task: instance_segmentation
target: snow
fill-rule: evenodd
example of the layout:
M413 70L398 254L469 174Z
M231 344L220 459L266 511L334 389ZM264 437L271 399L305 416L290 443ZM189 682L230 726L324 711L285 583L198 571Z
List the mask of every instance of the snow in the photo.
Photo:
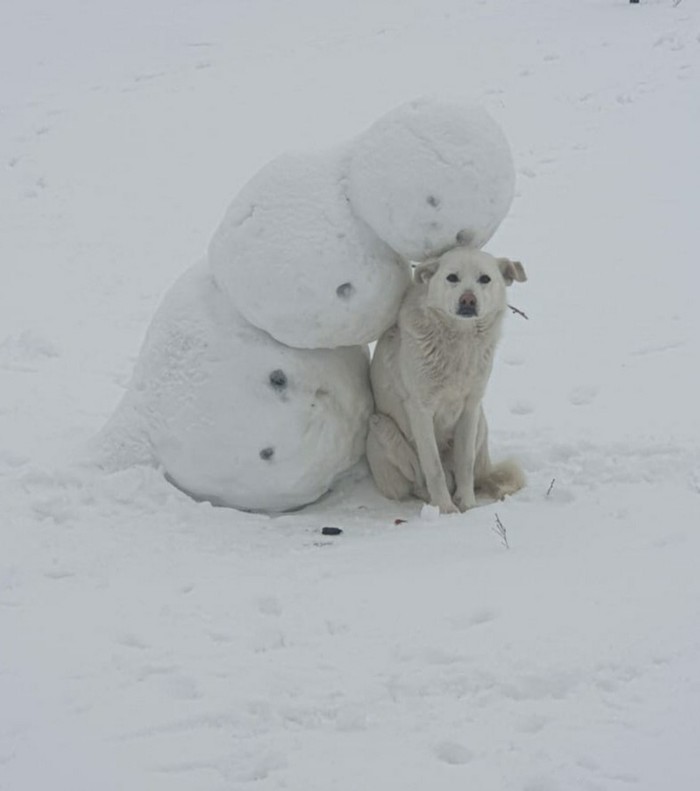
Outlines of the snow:
M403 105L384 116L354 142L350 154L348 194L355 210L388 245L410 260L421 261L454 245L457 234L465 231L473 246L481 247L491 238L506 215L513 198L515 171L508 142L499 126L482 107L424 98Z
M304 348L351 346L372 342L394 322L402 296L410 280L408 264L386 245L352 211L343 186L346 179L345 149L338 148L324 154L288 154L277 157L244 186L232 203L209 248L209 259L218 283L225 289L231 301L249 322L287 345Z
M228 297L216 284L205 261L188 270L167 293L150 326L129 387L114 416L96 440L93 458L104 468L114 470L137 464L157 464L176 485L196 498L247 510L284 511L308 504L326 493L335 480L361 460L372 402L368 370L369 353L366 348L304 350L287 347L247 323L231 306Z
M0 140L3 153L0 330L0 788L15 791L92 788L185 791L249 788L582 791L693 789L700 785L694 744L700 723L699 536L696 524L700 486L695 239L698 185L700 14L692 2L600 0L563 4L554 0L319 3L150 1L103 4L35 2L2 6L0 59ZM230 197L282 150L326 150L402 103L437 90L469 96L486 107L510 140L517 173L515 201L487 250L522 260L530 278L513 303L530 317L509 316L486 404L495 455L516 455L528 471L529 487L508 501L432 522L421 519L421 503L388 504L365 477L344 478L328 497L297 513L271 517L195 503L148 466L98 474L70 463L76 448L97 432L124 394L144 334L166 289L202 254ZM496 514L507 532L508 550L495 532ZM322 536L323 526L341 526L342 536Z

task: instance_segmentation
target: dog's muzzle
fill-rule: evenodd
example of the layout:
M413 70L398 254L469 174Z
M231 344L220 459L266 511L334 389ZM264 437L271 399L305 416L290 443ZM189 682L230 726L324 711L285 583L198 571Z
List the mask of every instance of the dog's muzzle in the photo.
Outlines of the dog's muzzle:
M457 308L457 315L465 317L473 317L477 315L477 302L476 297L472 291L466 291L460 296Z

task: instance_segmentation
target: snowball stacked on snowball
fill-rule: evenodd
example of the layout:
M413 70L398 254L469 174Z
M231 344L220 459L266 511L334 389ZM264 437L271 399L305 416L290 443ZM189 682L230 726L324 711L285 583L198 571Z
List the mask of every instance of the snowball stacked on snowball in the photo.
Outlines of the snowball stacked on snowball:
M244 318L282 342L299 348L334 347L367 343L375 339L393 323L410 276L405 260L420 261L453 245L458 232L466 230L479 248L491 237L507 212L513 198L514 168L508 143L495 121L481 108L422 98L399 107L343 146L319 154L289 153L274 160L248 182L231 204L209 247L209 260L218 281Z
M174 484L196 498L243 509L283 511L313 502L327 491L335 479L363 457L367 422L372 409L367 349L357 347L334 350L301 350L284 346L240 318L203 263L188 270L171 288L151 323L128 391L100 439L101 453L114 467L127 463L157 461Z
M352 143L348 166L347 193L354 210L391 248L410 260L421 261L454 245L457 232L467 230L472 246L481 248L492 236L506 215L514 196L515 170L508 141L494 119L482 108L428 99L419 99L403 105L385 115Z
M265 330L282 343L302 348L333 347L364 344L375 340L393 321L410 278L408 264L354 214L345 194L345 164L342 149L322 154L286 154L272 161L247 183L230 206L211 243L208 256L215 276L241 314L252 324Z

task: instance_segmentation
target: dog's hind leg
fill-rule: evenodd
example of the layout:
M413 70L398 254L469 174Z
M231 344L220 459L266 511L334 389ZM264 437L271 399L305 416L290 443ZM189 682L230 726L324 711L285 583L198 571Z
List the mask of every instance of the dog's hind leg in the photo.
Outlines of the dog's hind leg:
M382 494L390 499L402 500L424 488L417 455L393 419L383 414L374 414L370 419L366 450L367 458L375 483Z
M502 500L506 496L514 494L525 486L526 482L525 474L519 464L514 459L509 459L493 464L490 458L488 447L488 426L482 410L477 437L477 455L475 467L475 488L480 495L488 497L494 500Z

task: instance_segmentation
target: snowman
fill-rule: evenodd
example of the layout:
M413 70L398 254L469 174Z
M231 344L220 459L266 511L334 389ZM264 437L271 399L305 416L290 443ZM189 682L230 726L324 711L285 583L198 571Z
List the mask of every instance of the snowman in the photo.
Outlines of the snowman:
M112 469L138 463L158 464L170 481L196 499L246 510L280 512L314 502L362 458L372 400L368 374L368 344L393 324L410 277L410 263L424 260L452 246L457 233L467 231L475 247L485 245L507 213L513 196L514 170L508 142L494 120L481 108L422 98L398 107L346 144L321 153L282 154L254 176L233 200L210 244L207 259L190 268L168 291L148 331L130 384L117 410L97 439L97 462Z

